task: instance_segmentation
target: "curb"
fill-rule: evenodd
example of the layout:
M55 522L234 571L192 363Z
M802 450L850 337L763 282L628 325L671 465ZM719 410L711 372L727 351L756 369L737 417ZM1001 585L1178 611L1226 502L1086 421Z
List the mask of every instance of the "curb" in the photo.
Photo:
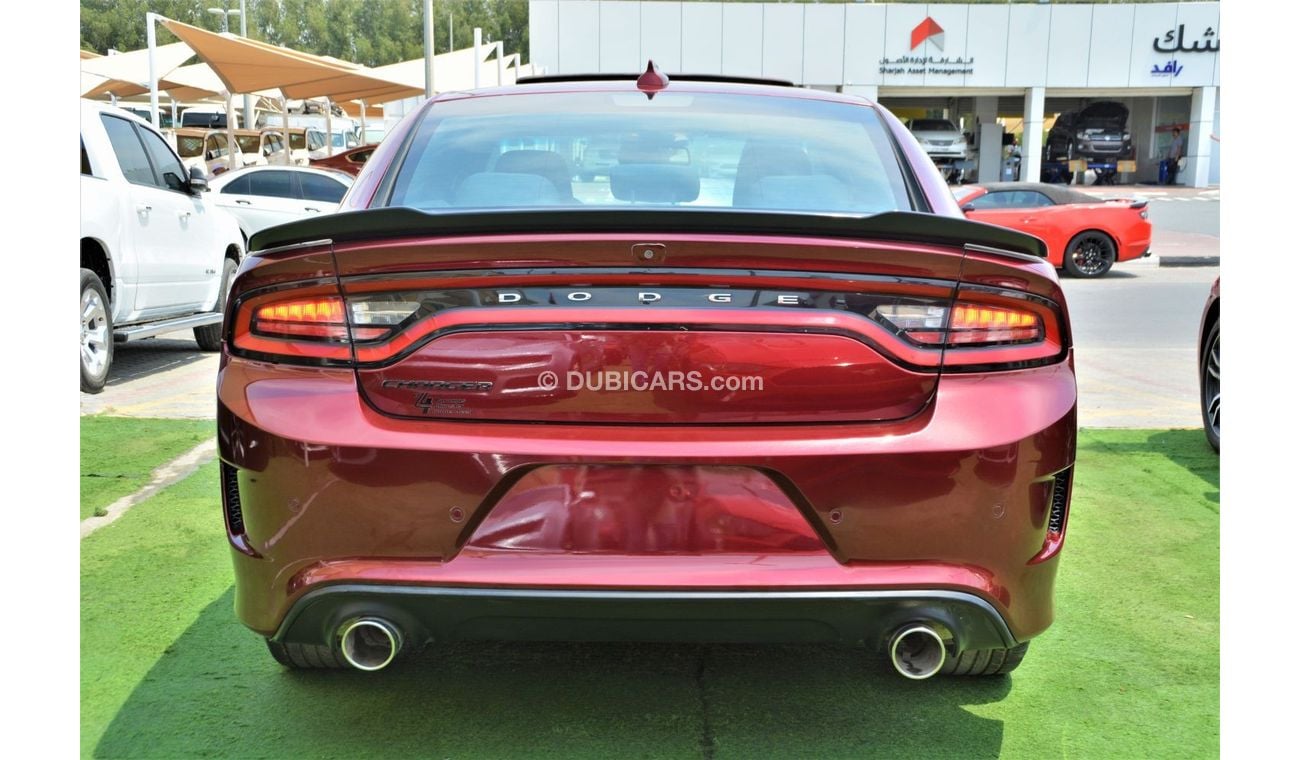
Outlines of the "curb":
M1220 256L1162 256L1157 258L1157 266L1162 267L1216 267L1220 266Z
M82 539L117 520L132 507L152 496L163 489L186 478L200 467L215 458L217 450L217 442L215 437L207 440L185 453L155 469L149 483L137 491L121 498L109 505L104 516L86 518L80 524L80 535Z

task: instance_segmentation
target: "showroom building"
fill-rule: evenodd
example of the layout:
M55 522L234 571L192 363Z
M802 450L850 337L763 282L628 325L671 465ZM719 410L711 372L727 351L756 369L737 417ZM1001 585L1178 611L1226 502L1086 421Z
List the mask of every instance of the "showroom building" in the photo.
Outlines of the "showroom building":
M1156 182L1175 127L1183 131L1186 161L1178 182L1201 188L1219 182L1219 4L1212 2L1118 4L1086 3L931 4L917 3L743 3L576 0L530 0L530 62L546 74L637 73L650 58L664 71L783 79L802 86L860 95L877 100L902 118L947 118L968 134L975 155L1010 155L1003 132L1019 133L1020 178L1036 181L1044 170L1044 134L1059 117L1097 101L1117 101L1126 106L1134 153L1120 181ZM1005 161L980 162L979 180L998 179Z

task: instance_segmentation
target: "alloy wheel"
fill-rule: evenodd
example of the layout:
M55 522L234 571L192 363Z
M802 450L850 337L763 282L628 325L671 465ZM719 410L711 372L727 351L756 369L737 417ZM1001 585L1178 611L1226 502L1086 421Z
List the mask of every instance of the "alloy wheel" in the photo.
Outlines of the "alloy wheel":
M1209 349L1206 354L1203 371L1203 391L1207 425L1211 430L1216 440L1220 438L1220 401L1221 397L1220 378L1220 346L1219 335L1216 331Z
M1099 234L1090 234L1080 239L1071 253L1072 260L1079 274L1086 277L1097 276L1108 271L1113 264L1114 252L1110 241Z
M108 348L107 341L109 340L106 308L100 294L92 288L83 289L81 300L81 339L80 343L81 361L87 372L97 377L104 373L108 359Z

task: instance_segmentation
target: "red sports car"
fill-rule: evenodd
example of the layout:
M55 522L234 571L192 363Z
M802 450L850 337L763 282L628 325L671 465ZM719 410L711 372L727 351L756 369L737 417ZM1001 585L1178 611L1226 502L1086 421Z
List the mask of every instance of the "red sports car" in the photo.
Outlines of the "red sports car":
M1034 235L1047 243L1049 262L1076 277L1101 277L1116 263L1150 255L1151 231L1146 200L1102 199L1057 185L1015 182L964 186L953 191L958 203L968 218L1015 229Z
M235 570L237 614L285 666L379 668L430 643L462 638L839 642L884 653L905 677L1006 674L1053 620L1053 583L1066 533L1076 444L1076 388L1066 301L1040 239L965 219L927 154L894 115L864 98L744 80L667 78L652 67L639 78L533 79L508 88L436 96L411 113L375 152L337 213L258 232L231 288L218 390L222 501ZM584 146L613 144L616 160L597 180L574 181Z
M310 160L310 166L318 168L341 170L356 177L376 149L377 145L364 145L324 158Z

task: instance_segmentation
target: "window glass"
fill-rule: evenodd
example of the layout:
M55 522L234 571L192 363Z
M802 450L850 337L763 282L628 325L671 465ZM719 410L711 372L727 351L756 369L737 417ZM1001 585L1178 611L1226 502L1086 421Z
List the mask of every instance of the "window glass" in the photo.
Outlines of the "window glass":
M321 200L327 203L337 203L343 199L343 195L347 190L347 186L336 179L328 177L323 177L319 174L309 174L304 172L298 175L298 181L303 183L303 197L308 200Z
M308 200L338 203L346 192L347 188L343 183L332 178L304 172L299 174L303 197Z
M871 107L831 101L717 93L658 93L652 100L637 92L591 92L456 100L428 111L396 176L390 204L426 209L529 207L674 207L758 209L816 213L839 212L872 213L911 208L903 174L878 113Z
M307 142L309 150L319 150L325 146L324 137L322 133L314 131L307 131Z
M244 173L224 186L220 191L223 194L233 194L246 195L250 194L250 178L253 174Z
M305 149L307 145L305 133L290 133L290 143L292 150L300 150Z
M352 163L363 164L370 158L374 151L373 150L359 150L349 155L346 160Z
M187 182L188 174L179 159L175 156L162 138L148 129L138 128L139 133L155 169L162 181L162 185L168 189L180 192L184 192L187 188Z
M236 141L241 152L248 154L257 154L260 143L260 135L252 134L254 135L236 135Z
M969 203L976 209L987 209L1006 208L1011 207L1013 193L1004 191L999 192L990 192L977 198Z
M298 197L293 185L293 177L291 173L286 171L259 171L249 174L249 188L246 194L261 196L284 198L293 198Z
M84 138L81 142L81 174L93 176L93 174L84 144Z
M125 119L102 114L101 117L120 168L127 181L135 184L157 186L157 181L143 147L135 132L134 126Z

